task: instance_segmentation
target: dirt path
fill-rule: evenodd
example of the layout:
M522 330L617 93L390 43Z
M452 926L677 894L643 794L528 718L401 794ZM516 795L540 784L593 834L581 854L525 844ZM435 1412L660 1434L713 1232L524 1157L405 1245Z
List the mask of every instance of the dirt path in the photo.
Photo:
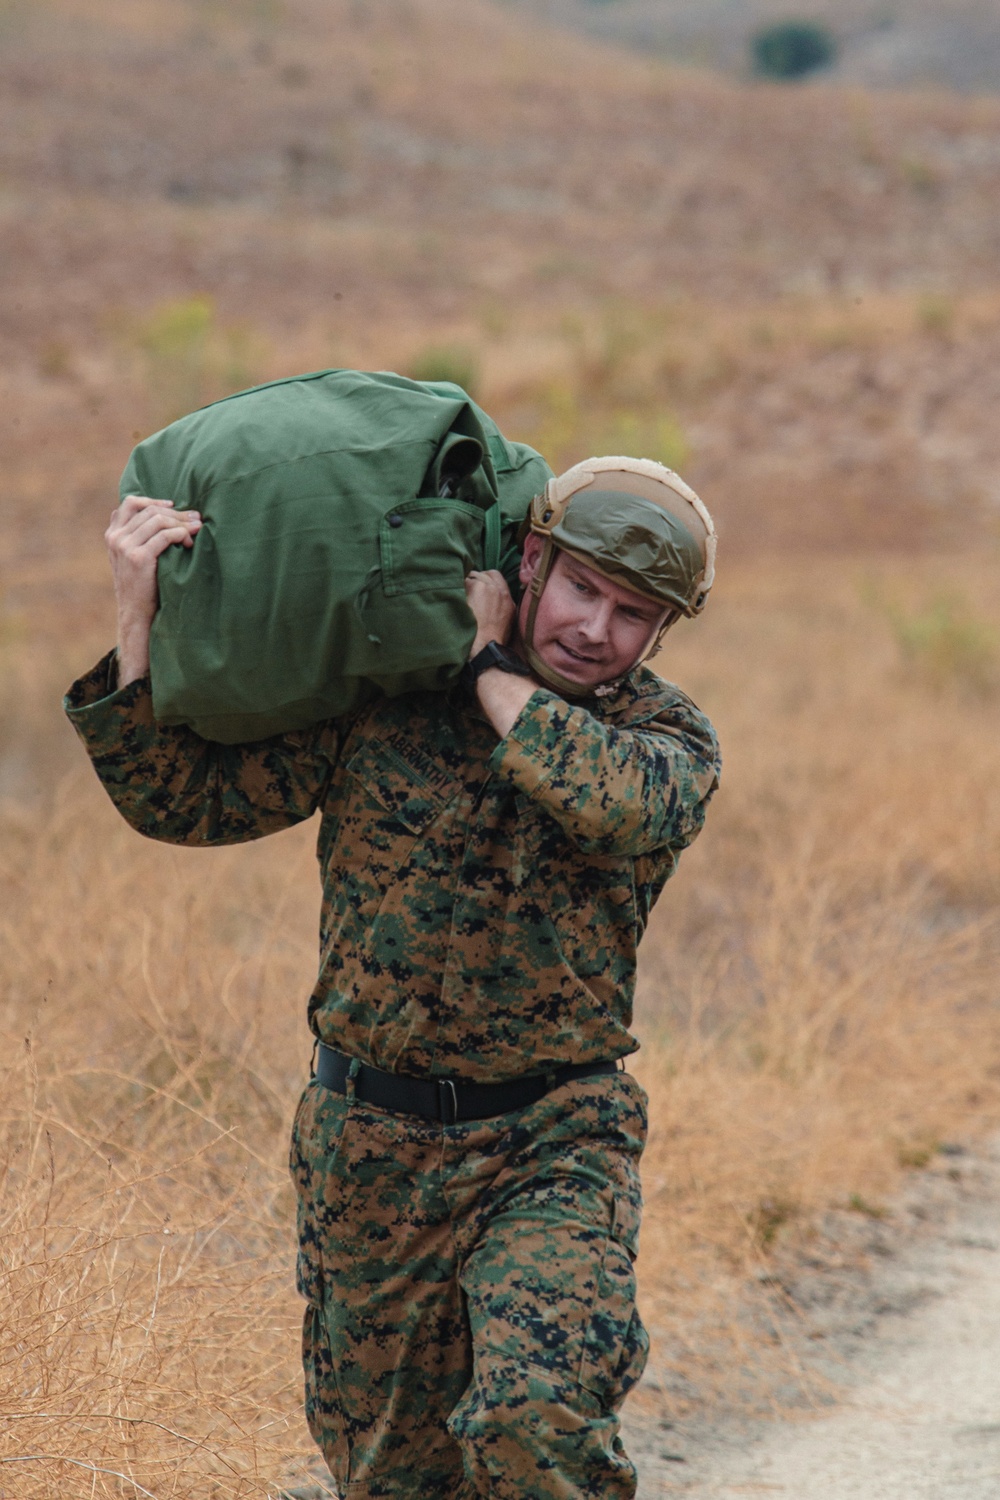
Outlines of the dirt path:
M854 1292L842 1282L838 1311L830 1324L828 1295L812 1295L806 1275L791 1290L803 1315L803 1341L808 1340L810 1319L843 1354L844 1399L826 1414L740 1427L734 1422L698 1422L667 1431L630 1419L626 1439L641 1471L640 1500L681 1493L691 1500L732 1500L739 1496L783 1496L803 1500L1000 1500L1000 1142L988 1152L915 1179L889 1231L882 1236L874 1270L855 1274Z

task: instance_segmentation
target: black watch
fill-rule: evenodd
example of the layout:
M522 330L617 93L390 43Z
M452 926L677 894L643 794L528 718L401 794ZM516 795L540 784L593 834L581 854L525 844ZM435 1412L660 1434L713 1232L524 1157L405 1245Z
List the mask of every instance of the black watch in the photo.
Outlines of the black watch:
M527 677L531 675L530 669L512 651L495 641L491 641L467 662L461 673L461 682L470 691L474 691L477 680L483 672L492 668L497 668L505 672Z

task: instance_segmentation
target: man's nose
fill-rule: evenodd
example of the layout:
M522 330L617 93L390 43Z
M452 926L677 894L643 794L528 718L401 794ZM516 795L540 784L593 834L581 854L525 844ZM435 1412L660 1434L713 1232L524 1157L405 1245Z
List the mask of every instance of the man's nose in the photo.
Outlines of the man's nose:
M602 601L588 611L578 625L581 636L589 642L596 644L604 643L608 637L611 621L612 605L607 601Z

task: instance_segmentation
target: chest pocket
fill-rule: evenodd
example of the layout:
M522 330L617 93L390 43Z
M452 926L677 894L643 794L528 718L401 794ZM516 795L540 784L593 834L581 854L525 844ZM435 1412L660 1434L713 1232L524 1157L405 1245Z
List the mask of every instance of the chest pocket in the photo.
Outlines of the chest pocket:
M412 765L406 755L384 740L376 739L365 742L347 762L346 771L360 785L370 802L374 803L390 824L399 825L399 831L419 836L452 799L456 791L448 776L416 747L406 747L418 764Z

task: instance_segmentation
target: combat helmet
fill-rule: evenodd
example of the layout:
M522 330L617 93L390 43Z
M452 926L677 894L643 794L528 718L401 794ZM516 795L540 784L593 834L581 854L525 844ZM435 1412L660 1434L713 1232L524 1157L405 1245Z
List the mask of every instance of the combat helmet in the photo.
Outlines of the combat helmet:
M666 631L682 616L693 617L703 609L714 580L716 534L712 518L700 498L676 473L653 460L617 456L589 458L550 480L533 502L522 535L532 531L544 540L537 571L528 586L531 595L523 632L522 649L534 674L565 696L579 696L581 688L545 664L534 649L533 639L538 603L560 549L612 582L622 585L667 609L667 616L643 660L657 652Z

